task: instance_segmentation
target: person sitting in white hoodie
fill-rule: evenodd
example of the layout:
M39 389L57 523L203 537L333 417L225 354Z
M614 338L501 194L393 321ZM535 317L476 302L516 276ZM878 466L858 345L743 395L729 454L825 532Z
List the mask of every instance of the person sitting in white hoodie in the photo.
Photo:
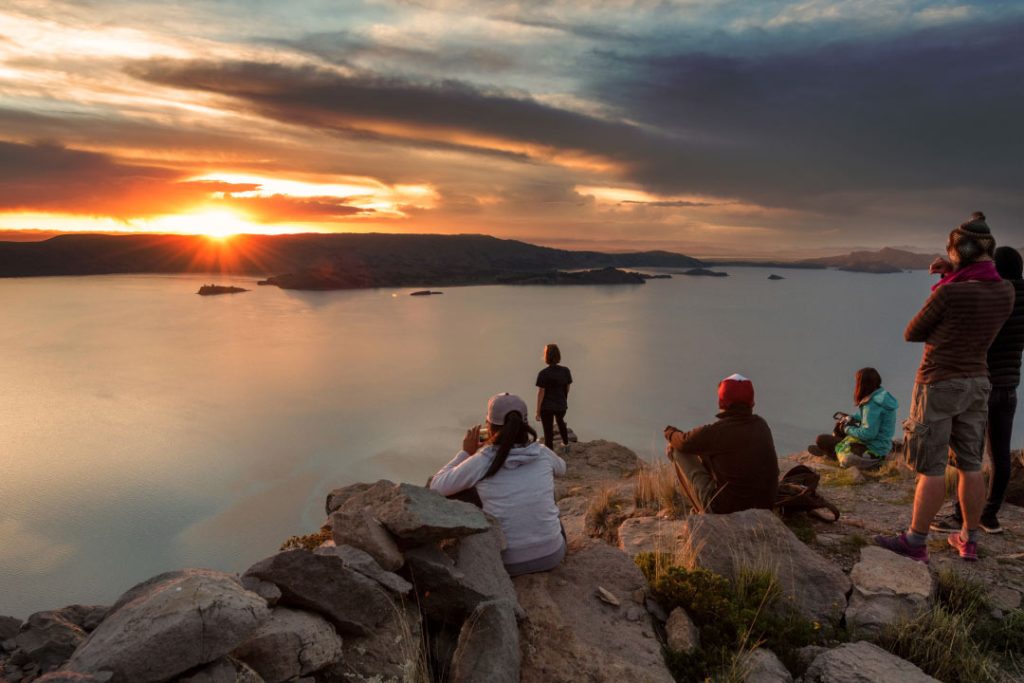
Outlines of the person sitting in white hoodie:
M527 421L527 405L520 397L503 392L489 399L486 421L489 436L481 443L479 425L467 431L461 452L432 477L428 487L446 496L452 496L475 487L484 511L499 520L507 542L507 548L501 555L510 576L550 570L559 565L566 554L566 542L554 496L554 477L564 475L566 462L537 440L537 434Z

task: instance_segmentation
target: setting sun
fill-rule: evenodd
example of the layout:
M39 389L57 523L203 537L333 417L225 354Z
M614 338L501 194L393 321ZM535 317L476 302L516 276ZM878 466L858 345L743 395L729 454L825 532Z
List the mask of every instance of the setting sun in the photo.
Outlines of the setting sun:
M217 239L224 239L240 233L256 233L265 232L265 229L250 222L239 213L225 209L216 209L184 214L161 217L150 222L148 227L160 231L191 234L198 234Z

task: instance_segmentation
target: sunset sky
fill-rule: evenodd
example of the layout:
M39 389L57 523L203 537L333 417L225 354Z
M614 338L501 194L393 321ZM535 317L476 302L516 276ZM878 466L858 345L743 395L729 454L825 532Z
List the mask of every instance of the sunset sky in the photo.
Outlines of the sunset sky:
M978 208L986 212L998 242L1024 247L1024 4L1017 2L643 0L514 2L445 0L296 1L245 0L153 2L6 0L0 7L0 240L74 230L209 233L327 231L485 233L557 246L608 250L669 249L700 255L759 255L831 252L854 247L904 246L939 251L949 230Z

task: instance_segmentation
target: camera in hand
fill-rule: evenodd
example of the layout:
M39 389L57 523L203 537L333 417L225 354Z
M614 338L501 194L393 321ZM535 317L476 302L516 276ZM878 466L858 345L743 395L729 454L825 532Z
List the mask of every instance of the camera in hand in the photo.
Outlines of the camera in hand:
M485 442L490 438L490 433L487 425L479 425L479 433L478 437L480 444Z

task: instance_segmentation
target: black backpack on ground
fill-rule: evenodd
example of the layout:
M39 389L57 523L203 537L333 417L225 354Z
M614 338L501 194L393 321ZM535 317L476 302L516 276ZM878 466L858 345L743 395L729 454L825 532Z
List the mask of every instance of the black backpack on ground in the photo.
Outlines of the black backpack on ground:
M775 508L784 514L792 513L801 511L811 513L825 521L834 522L840 518L840 511L836 506L819 494L817 490L820 480L820 475L812 469L804 465L797 465L784 474L780 482L776 499ZM825 508L831 513L833 518L829 519L817 511Z

